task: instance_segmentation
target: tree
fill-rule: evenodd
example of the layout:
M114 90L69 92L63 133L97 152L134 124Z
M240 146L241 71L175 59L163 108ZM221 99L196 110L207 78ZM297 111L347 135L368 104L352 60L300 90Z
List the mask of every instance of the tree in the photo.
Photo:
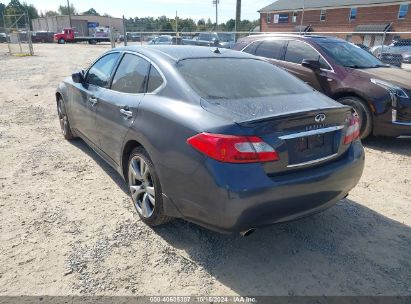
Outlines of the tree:
M160 29L161 32L172 32L174 31L171 23L170 22L166 22L168 23L161 24Z
M178 22L178 27L177 31L182 31L187 32L196 31L197 26L193 19L189 18L185 19L179 19ZM174 23L175 25L175 22Z
M64 6L60 5L58 9L59 14L62 15L69 15L69 13L68 6ZM78 12L73 5L72 3L70 6L70 14L73 15L77 15Z
M206 28L209 30L211 30L213 26L213 23L212 23L210 18L207 19Z
M48 10L50 11L47 11L44 13L45 17L48 17L60 15L59 14L57 11Z
M224 25L223 23L223 26L226 32L227 31L234 31L235 27L235 20L233 19L228 20Z
M24 11L27 12L30 22L33 19L39 18L39 14L38 11L35 6L31 4L27 4L26 2L23 2L22 6ZM30 23L31 25L31 22Z
M82 15L87 15L100 16L100 15L94 8L90 8L90 9L82 13Z
M5 10L5 15L18 15L26 13L28 14L30 28L31 28L31 24L30 20L36 18L38 18L39 15L37 10L33 5L29 5L26 3L21 4L19 0L11 0L9 4L7 6ZM27 24L25 18L5 18L5 26L10 26L20 28L25 28Z
M4 27L3 21L3 17L5 13L6 7L6 5L2 3L0 3L0 27Z

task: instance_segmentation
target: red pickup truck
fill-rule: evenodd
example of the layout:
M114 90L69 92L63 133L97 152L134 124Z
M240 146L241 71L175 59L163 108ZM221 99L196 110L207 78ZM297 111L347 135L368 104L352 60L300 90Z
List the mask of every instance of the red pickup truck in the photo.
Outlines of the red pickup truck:
M110 42L110 37L93 37L95 36L87 37L77 37L75 36L75 32L73 28L66 28L60 33L58 33L54 34L54 39L57 43L62 44L66 43L67 42L74 42L72 43L79 42L87 42L90 44L95 44L99 42Z

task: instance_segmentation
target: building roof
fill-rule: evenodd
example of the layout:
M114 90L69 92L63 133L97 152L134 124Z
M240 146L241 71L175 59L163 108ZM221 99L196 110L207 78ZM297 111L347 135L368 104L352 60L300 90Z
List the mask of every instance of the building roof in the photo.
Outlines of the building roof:
M292 0L294 1L286 0L278 0L273 3L259 10L260 14L261 12L282 11L299 10L303 9L303 5L305 9L319 9L339 7L365 6L398 3L403 3L408 1L388 0Z
M357 25L354 30L354 32L386 32L390 30L391 26L391 24L389 23L385 23L381 24L373 24Z

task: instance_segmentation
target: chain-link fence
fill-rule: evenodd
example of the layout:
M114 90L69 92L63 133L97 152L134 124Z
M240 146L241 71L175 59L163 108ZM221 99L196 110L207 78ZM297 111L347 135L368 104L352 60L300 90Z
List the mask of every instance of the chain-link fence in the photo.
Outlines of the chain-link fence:
M251 27L246 31L225 31L217 30L215 26L207 30L199 31L197 27L193 28L185 27L178 31L131 31L125 26L125 33L121 34L117 37L117 42L131 45L135 44L144 45L150 44L155 45L186 45L209 46L216 46L226 48L232 48L240 38L252 35L272 34L313 35L317 35L335 37L343 39L372 54L378 58L384 63L399 67L411 65L411 32L300 32L270 32L262 33Z
M8 44L8 49L10 54L13 55L22 56L33 55L32 37L32 33L29 24L29 20L27 14L23 13L24 14L6 15L3 16L4 26L4 32L0 34L0 42L4 42Z
M147 17L145 18L134 18L124 19L124 24L125 32L119 38L120 42L125 40L127 44L156 44L183 45L187 44L194 45L216 45L224 47L229 47L233 46L240 35L246 36L253 32L258 27L259 21L252 22L244 20L236 24L235 20L230 20L225 23L217 25L209 20L202 19L195 21L189 18L183 19L178 17L171 19L164 16L156 18Z

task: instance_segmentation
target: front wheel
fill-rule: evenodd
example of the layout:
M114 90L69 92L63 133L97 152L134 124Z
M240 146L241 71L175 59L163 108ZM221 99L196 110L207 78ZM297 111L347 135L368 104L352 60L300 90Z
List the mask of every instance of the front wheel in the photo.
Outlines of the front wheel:
M61 37L58 41L59 44L65 44L65 40L62 38Z
M359 98L351 96L349 97L345 97L338 99L338 103L339 102L344 105L350 106L354 109L355 113L355 115L359 118L360 122L360 138L363 139L367 138L371 133L372 131L372 114L369 108L364 101Z
M172 218L165 215L163 209L162 191L160 183L152 162L147 153L142 147L140 147L133 150L130 156L128 166L128 182L131 198L134 206L142 221L150 226L157 226L168 222Z

